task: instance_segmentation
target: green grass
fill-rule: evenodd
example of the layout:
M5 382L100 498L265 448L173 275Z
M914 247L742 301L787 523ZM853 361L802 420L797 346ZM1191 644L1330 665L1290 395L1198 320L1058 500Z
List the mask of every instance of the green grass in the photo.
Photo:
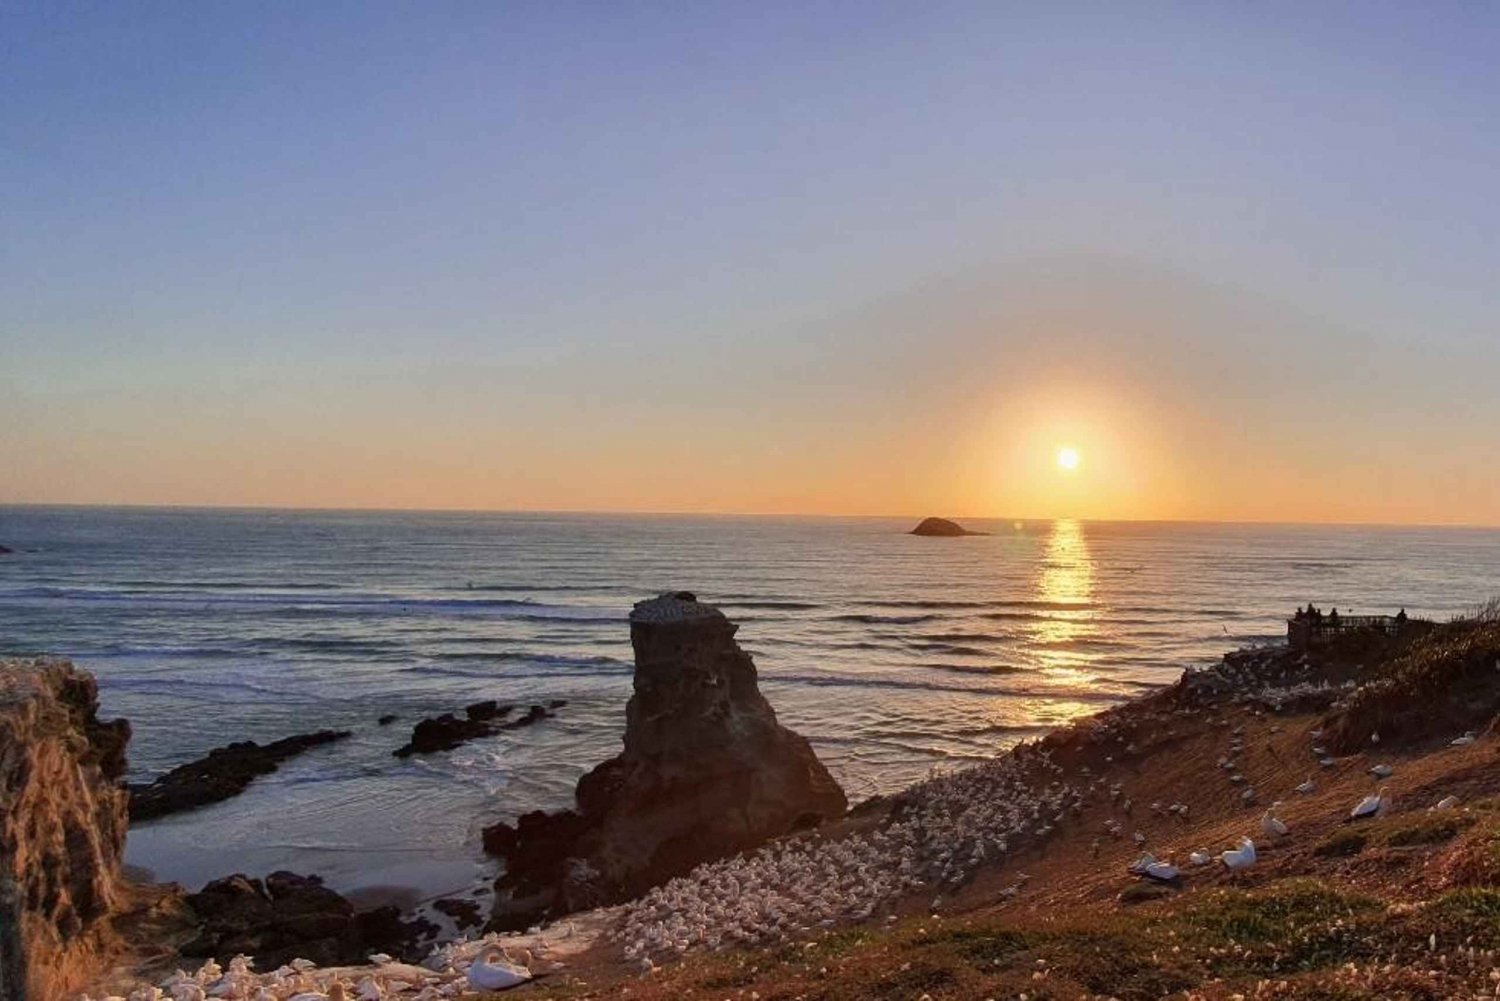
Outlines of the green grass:
M1166 898L1172 896L1173 892L1171 888L1162 884L1142 881L1129 885L1119 895L1120 902L1128 905Z
M1227 996L1273 979L1284 984L1277 1001L1354 1001L1444 998L1454 975L1488 975L1489 965L1462 970L1463 948L1500 949L1500 888L1476 887L1454 890L1420 904L1396 907L1319 879L1286 879L1252 890L1230 889L1183 893L1162 904L1127 913L1112 907L1060 917L1042 913L979 916L954 921L911 919L889 929L852 929L817 938L813 948L696 957L671 980L659 981L650 1001L687 997L748 999L753 991L766 1001L914 1001L925 994L937 1001L974 997L1014 997L1023 992L1036 1001L1101 996L1133 1001L1181 996L1194 988L1219 983ZM1435 934L1441 963L1429 948L1429 937Z
M1410 915L1400 930L1407 940L1420 942L1430 935L1436 934L1440 943L1446 945L1460 944L1488 949L1500 948L1500 889L1485 887L1467 887L1450 891L1423 905Z
M1437 816L1423 818L1390 831L1386 837L1386 843L1393 847L1408 847L1441 843L1450 840L1472 821L1457 816Z
M1288 880L1259 891L1220 891L1189 907L1178 919L1184 926L1184 935L1197 949L1225 958L1228 971L1239 968L1247 972L1297 971L1334 965L1362 956L1367 951L1363 939L1384 911L1384 904L1371 898L1341 892L1314 880Z
M856 926L851 928L836 931L819 940L816 951L817 955L827 957L841 955L868 945L876 939L876 932L870 928Z
M1007 963L1046 940L1045 934L1000 927L952 929L919 938L917 942L950 947L969 964L984 968Z
M919 997L924 993L939 991L953 984L956 978L954 971L947 966L928 960L918 960L910 963L870 985L869 996L876 998L904 1001Z
M1350 857L1358 854L1364 850L1368 843L1368 836L1362 832L1352 831L1342 831L1333 835L1319 845L1314 850L1314 854L1321 857Z

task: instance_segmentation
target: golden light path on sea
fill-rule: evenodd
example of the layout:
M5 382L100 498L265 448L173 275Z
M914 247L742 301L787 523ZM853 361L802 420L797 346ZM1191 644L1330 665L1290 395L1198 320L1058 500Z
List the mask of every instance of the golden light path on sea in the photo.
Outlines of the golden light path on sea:
M1090 605L1095 587L1095 566L1081 523L1072 519L1060 519L1053 522L1033 589L1033 599L1037 602L1040 615L1031 629L1031 640L1047 683L1063 688L1085 687L1097 677L1089 668L1091 657L1077 650L1078 643L1098 635ZM1050 704L1049 715L1070 719L1095 711L1097 707L1084 702Z

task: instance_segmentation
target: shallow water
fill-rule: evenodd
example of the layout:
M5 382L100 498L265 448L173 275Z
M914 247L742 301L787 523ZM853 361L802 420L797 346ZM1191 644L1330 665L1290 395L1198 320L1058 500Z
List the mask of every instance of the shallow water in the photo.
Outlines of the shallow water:
M1023 738L1175 678L1184 667L1213 660L1227 648L1280 638L1285 614L1308 599L1344 611L1449 616L1500 590L1500 530L1184 524L970 521L991 536L936 540L905 535L911 520L315 512L0 507L0 542L20 551L0 559L0 652L68 654L99 676L105 711L132 719L132 776L143 780L233 739L267 739L329 726L354 730L353 739L297 758L232 801L133 829L128 859L191 886L230 871L316 870L342 889L394 883L436 892L473 883L493 868L478 857L478 828L534 808L564 806L577 776L618 749L632 665L625 617L633 601L668 589L692 589L740 623L739 641L756 657L764 691L786 724L807 735L854 799L903 786L932 768L987 757ZM569 699L557 718L437 756L392 758L416 719L485 698L514 702ZM391 711L403 718L382 729L375 718Z

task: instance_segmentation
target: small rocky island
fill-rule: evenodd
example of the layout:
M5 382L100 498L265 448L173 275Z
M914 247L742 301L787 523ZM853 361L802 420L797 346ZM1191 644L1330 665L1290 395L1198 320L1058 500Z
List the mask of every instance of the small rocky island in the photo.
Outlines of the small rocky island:
M912 535L934 537L956 537L986 535L990 533L968 530L952 520L936 517L927 517L908 533Z
M768 839L843 816L848 804L844 793L814 753L806 739L779 724L774 711L759 690L754 662L733 639L738 626L688 592L675 592L635 604L629 618L635 659L634 693L627 705L623 752L588 772L576 785L576 809L523 815L516 826L499 824L484 830L485 849L506 859L506 871L497 882L493 926L502 929L525 928L540 919L628 899L703 862L753 847Z

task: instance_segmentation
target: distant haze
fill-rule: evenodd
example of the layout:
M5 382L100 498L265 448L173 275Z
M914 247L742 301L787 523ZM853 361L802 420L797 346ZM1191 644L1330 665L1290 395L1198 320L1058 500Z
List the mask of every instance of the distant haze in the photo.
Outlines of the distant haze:
M1500 62L1500 7L1378 4L323 4L6 5L0 17L0 502L38 502L1402 522L1500 524ZM1063 445L1082 455L1074 474L1053 461Z

